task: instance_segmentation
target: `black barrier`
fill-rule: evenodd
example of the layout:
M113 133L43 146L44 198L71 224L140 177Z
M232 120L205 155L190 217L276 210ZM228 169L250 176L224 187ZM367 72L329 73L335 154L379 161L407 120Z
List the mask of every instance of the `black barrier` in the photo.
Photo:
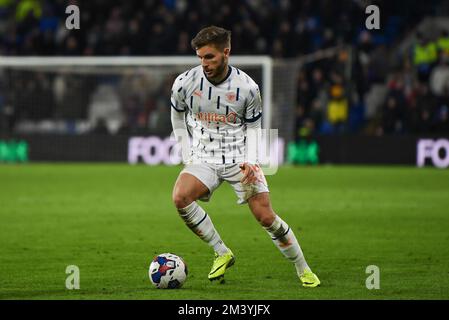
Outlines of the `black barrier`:
M7 138L0 138L5 143L12 141L21 141L27 143L28 147L28 153L27 157L29 162L39 161L62 162L127 162L128 136L91 135L22 135Z
M323 136L316 138L317 143L320 147L320 163L351 164L415 164L416 154L416 137L404 136L373 137L369 136Z
M287 162L299 164L324 164L328 163L337 164L374 164L433 165L444 168L449 166L449 137L429 137L405 136L385 136L381 137L361 136L319 136L297 142L290 143L287 149ZM0 142L5 150L7 145L12 151L12 146L17 146L17 142L26 147L21 149L21 158L33 162L37 161L72 162L128 162L129 158L131 136L89 135L21 135L10 137L0 137ZM153 150L147 150L151 154L166 153L168 149L166 144L167 138L154 137L162 143L152 145ZM7 162L13 159L8 156L7 160L0 158L0 162ZM28 153L23 155L24 150ZM163 160L158 163L165 163Z
M384 136L380 137L370 136L322 136L312 137L289 143L287 148L288 152L287 157L289 163L298 164L356 164L382 164L419 165L417 166L433 165L443 169L449 167L449 137L433 136L429 137L402 135L396 136Z

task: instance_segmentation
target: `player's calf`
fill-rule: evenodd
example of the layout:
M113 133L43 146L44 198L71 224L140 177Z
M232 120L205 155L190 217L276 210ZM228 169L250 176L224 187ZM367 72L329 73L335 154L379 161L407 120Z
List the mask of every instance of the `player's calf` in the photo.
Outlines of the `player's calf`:
M304 287L314 287L320 284L318 277L311 271L304 257L303 253L295 235L287 223L274 213L269 200L268 193L261 193L254 196L248 200L250 208L254 215L271 237L273 242L283 255L294 264L298 275Z
M264 227L268 227L272 225L275 219L276 215L271 206L268 193L259 193L248 199L248 203L251 211L258 222Z

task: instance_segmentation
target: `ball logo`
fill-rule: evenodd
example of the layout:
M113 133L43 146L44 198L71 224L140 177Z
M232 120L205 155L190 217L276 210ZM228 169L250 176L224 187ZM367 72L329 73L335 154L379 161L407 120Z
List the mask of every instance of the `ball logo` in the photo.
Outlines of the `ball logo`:
M153 281L157 283L160 282L162 276L166 275L168 271L174 269L175 267L175 262L171 260L169 260L165 257L157 256L159 257L155 257L153 261L159 263L159 268L155 270L154 271L151 275Z
M434 166L441 168L447 168L449 165L449 140L445 139L431 140L433 139L420 139L417 143L417 167L423 167L426 163L426 159L431 159Z

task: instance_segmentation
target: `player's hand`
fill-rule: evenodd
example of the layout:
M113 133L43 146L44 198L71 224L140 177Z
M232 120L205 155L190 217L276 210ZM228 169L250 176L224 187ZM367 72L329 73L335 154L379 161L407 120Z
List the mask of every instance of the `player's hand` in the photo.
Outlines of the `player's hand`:
M251 184L255 183L260 180L258 172L261 169L256 165L250 164L245 162L245 163L240 164L239 166L243 174L243 176L241 180L241 183L246 184Z

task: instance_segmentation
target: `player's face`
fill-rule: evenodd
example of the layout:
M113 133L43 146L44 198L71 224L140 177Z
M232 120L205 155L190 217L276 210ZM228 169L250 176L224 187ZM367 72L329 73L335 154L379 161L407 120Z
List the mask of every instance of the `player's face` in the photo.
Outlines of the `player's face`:
M227 70L228 59L230 50L229 48L225 48L222 50L217 49L215 46L211 46L207 45L196 50L196 55L200 58L201 62L204 72L208 78L215 81L219 81L223 77L224 77Z

